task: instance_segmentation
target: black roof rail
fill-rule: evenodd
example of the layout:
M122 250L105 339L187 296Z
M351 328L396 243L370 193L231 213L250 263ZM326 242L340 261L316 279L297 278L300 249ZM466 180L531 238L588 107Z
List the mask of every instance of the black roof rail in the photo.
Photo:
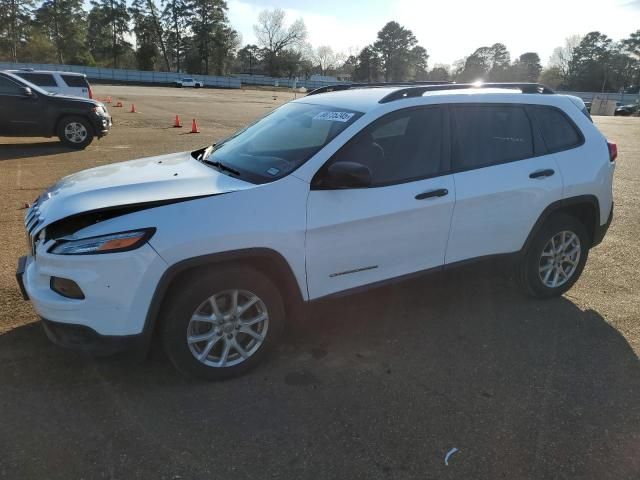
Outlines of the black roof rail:
M381 99L378 103L386 103L405 98L421 97L424 93L431 91L440 91L479 88L494 88L519 89L522 93L545 94L556 94L553 90L541 84L533 83L525 83L511 82L497 83L489 82L491 83L444 84L409 87L396 90L390 93Z
M446 84L450 84L453 82L437 81L412 81L408 82L384 82L362 83L353 83L329 85L317 88L307 93L307 96L331 92L346 90L353 88L365 88L388 87L400 87L423 86L441 85Z

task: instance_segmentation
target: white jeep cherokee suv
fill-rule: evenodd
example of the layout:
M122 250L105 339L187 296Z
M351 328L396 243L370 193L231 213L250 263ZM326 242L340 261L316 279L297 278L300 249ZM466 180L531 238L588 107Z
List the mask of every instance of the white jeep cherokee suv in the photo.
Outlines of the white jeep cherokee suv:
M214 380L234 376L257 364L277 339L284 326L305 302L425 271L439 270L476 258L512 253L518 259L519 277L528 293L541 297L559 296L574 284L583 270L590 249L601 241L612 219L612 180L617 149L593 125L580 99L559 95L536 84L486 84L482 86L454 85L366 88L326 87L285 105L219 143L203 149L107 165L68 176L42 194L30 208L25 219L32 252L19 260L18 282L40 316L51 340L66 346L99 351L131 348L147 349L154 331L161 337L168 356L181 372Z

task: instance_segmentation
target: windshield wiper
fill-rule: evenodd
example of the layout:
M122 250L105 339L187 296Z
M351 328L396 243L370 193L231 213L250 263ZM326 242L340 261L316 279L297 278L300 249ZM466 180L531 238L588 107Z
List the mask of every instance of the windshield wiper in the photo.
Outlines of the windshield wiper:
M207 164L217 168L228 172L237 176L241 176L240 172L218 161L214 161L206 159L203 158L201 161Z

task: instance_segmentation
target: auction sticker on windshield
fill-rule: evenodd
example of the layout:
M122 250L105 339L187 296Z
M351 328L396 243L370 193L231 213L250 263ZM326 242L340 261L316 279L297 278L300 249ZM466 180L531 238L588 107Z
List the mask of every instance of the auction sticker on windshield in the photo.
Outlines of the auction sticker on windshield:
M340 112L324 111L317 114L314 118L316 120L323 120L343 122L348 122L354 115L354 113L344 112Z

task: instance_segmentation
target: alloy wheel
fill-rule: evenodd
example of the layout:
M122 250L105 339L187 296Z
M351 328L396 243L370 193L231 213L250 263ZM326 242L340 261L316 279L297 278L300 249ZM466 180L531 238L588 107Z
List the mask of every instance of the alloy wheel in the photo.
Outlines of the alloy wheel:
M88 133L86 127L82 123L76 122L69 122L65 127L64 132L65 136L70 142L75 143L82 143L87 137Z
M556 288L562 286L571 279L577 268L580 260L581 252L581 246L579 237L573 232L565 230L556 234L548 241L543 249L540 257L538 270L540 279L545 286L549 288Z
M201 303L192 316L188 324L186 340L193 356L200 362L210 367L224 368L240 364L253 355L265 341L269 325L269 316L265 303L254 293L244 290L235 289L216 293Z

